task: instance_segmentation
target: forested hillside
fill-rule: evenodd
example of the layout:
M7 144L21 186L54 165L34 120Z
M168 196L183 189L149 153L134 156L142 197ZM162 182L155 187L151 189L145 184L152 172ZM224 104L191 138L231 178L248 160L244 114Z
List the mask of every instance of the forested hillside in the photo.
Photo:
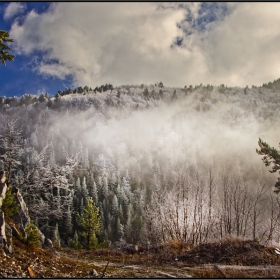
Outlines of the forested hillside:
M1 170L6 170L7 184L19 189L29 210L30 218L39 229L58 246L67 246L75 248L93 248L107 246L119 241L146 246L152 246L171 241L181 241L193 244L212 241L230 234L257 240L264 244L278 242L280 227L279 216L279 197L273 192L276 176L268 172L256 151L259 137L276 146L279 140L280 90L266 86L247 88L229 88L223 85L216 87L210 85L188 86L181 88L169 88L160 83L153 85L128 85L114 87L110 84L93 88L88 87L59 91L55 97L45 94L38 96L26 94L19 98L1 97L0 147L1 161ZM88 211L98 211L94 221L97 227L89 229L82 220Z

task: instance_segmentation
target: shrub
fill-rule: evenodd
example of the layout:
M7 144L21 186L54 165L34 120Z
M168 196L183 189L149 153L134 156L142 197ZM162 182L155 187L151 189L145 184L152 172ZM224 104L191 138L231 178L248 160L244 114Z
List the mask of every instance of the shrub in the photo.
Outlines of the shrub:
M5 217L10 217L14 215L19 209L19 205L16 203L15 199L15 195L16 194L12 193L12 188L10 185L7 189L5 198L3 201L3 203L1 209L4 213Z
M25 229L27 236L24 241L27 245L27 246L32 247L38 247L40 243L40 237L39 232L37 228L34 224L32 220L30 223Z

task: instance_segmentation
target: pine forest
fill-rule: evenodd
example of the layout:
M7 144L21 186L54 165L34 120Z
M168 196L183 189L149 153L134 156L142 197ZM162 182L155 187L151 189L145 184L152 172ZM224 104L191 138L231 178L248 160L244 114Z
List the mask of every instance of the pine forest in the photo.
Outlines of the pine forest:
M279 196L275 191L276 174L269 173L271 167L265 167L258 152L258 141L266 141L275 147L279 142L280 96L277 80L259 87L255 86L245 88L207 85L187 85L183 88L167 88L162 82L149 85L126 85L115 87L111 83L93 88L87 86L74 89L59 90L53 97L46 93L39 95L25 94L20 97L0 97L0 144L1 170L5 170L7 187L12 190L5 197L11 197L16 191L20 192L28 210L32 226L37 228L57 246L78 249L106 248L121 243L150 247L174 241L183 242L194 245L210 242L229 235L256 240L264 245L279 244L280 229L279 214Z

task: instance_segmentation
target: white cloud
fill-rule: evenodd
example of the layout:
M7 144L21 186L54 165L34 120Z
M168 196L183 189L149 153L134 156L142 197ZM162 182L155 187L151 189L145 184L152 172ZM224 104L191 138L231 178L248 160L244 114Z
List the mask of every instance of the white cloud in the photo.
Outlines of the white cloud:
M161 81L170 86L181 86L201 83L236 85L244 86L253 84L258 85L280 77L280 69L278 65L280 36L279 26L280 20L278 15L279 3L220 3L227 6L228 11L226 16L219 14L219 10L215 12L217 17L217 21L206 24L204 29L200 30L195 28L190 21L183 21L189 11L193 16L193 20L197 20L200 15L199 11L201 6L197 3L183 3L184 9L180 9L174 4L160 4L162 8L158 9L159 3L84 3L56 3L51 5L48 11L39 15L33 11L27 14L23 24L14 23L11 30L11 37L15 39L18 52L32 55L33 50L40 50L45 52L44 58L37 66L38 73L52 75L62 78L69 74L73 75L76 85L88 85L93 86L105 83L111 83L115 85L126 84L154 83ZM177 36L184 37L183 46L170 48ZM182 29L190 31L191 35L185 35ZM178 23L183 27L179 30Z
M9 5L5 8L4 15L4 19L7 20L8 20L19 14L23 14L26 8L26 7L25 3L13 2L12 2L8 4Z

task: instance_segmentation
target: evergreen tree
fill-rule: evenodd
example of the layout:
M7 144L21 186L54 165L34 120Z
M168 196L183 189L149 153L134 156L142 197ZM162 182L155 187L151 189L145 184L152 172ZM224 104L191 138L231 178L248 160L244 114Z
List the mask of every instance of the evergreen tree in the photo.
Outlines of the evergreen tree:
M122 239L124 235L124 229L121 223L120 222L120 218L118 217L111 217L110 229L111 233L110 238L113 242Z
M54 231L54 235L53 240L55 245L59 247L61 246L60 241L60 236L58 227L58 223L56 223Z
M77 231L75 231L74 236L74 238L72 239L70 239L70 243L73 248L76 249L82 249L82 246L79 241L79 236Z
M177 95L176 90L174 90L172 96L173 101L175 99L177 99Z
M90 169L88 168L90 167L89 162L88 150L86 147L84 156L83 160L83 164L86 169Z
M81 228L83 229L82 234L83 237L85 242L85 246L87 249L91 249L95 247L98 243L96 235L100 233L100 221L99 210L95 205L92 200L91 196L88 200L88 206L83 208L83 212L81 215L77 214L77 220Z
M63 226L65 237L66 240L68 236L69 237L72 233L73 227L72 220L72 216L70 206L68 206L66 214L66 218L64 220Z
M163 97L163 90L161 88L159 91L159 96L161 100Z
M272 170L269 172L273 173L277 172L280 168L280 151L276 149L273 147L271 147L265 142L259 138L258 144L260 148L259 151L257 148L256 151L259 155L264 155L264 157L262 159L263 163L264 161L265 166L270 166L271 162L273 165ZM280 177L278 177L276 182L275 187L276 188L275 193L280 193ZM280 170L279 172L280 175Z
M90 195L93 199L95 204L99 203L98 202L97 192L97 188L94 178L93 172L91 171L90 171L87 177L88 187L88 191L89 197Z
M148 88L145 88L145 89L143 93L145 99L148 99L149 97L149 93Z
M111 212L112 216L117 217L119 212L118 201L117 196L114 194L111 205Z
M40 237L38 229L35 226L33 222L34 221L30 221L29 225L25 228L26 236L25 240L24 240L26 244L30 247L38 247L40 243Z
M10 185L7 189L5 197L2 204L1 209L4 213L5 217L10 217L14 215L18 210L19 209L19 205L16 202L14 197L15 195L16 194L12 193L12 188Z
M128 207L127 208L126 219L124 229L124 235L125 239L129 242L132 242L132 235L133 233L132 224L131 211L132 213L131 207L132 206Z
M6 116L1 115L2 119L0 129L0 149L1 147L0 158L3 163L3 168L6 172L6 176L7 180L6 182L8 186L11 184L11 178L13 174L12 173L17 170L21 163L20 159L24 152L24 144L22 140L22 131L16 128L16 124L17 120L11 120Z
M108 185L107 176L103 176L102 180L101 181L101 186L99 188L99 200L101 201L105 200L108 196Z
M80 201L79 209L79 213L82 215L84 211L84 201L83 196Z
M13 39L9 38L9 32L4 30L0 30L0 55L1 63L4 65L6 65L6 61L13 61L15 56L9 53L8 51L12 49L7 45L3 43L6 42L13 42Z
M84 175L82 184L81 189L81 195L83 199L85 205L87 205L87 202L89 194L88 191L86 182L86 178Z
M47 99L43 93L41 93L39 97L39 102L41 103L47 101Z

